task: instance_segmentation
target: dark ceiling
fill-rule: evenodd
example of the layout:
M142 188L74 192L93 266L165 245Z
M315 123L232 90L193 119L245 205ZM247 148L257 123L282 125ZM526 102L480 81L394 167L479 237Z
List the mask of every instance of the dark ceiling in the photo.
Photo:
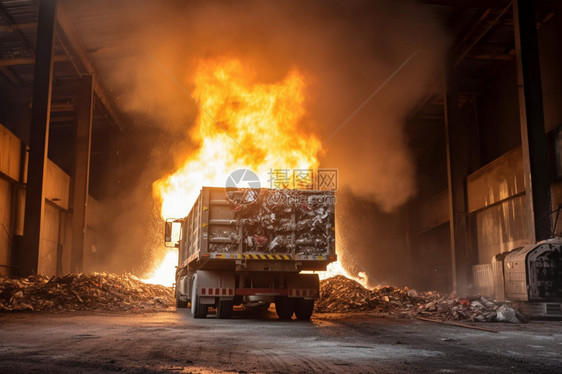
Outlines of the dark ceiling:
M96 157L103 161L104 142L110 134L127 132L129 119L120 111L110 89L105 85L103 75L97 74L99 66L111 64L116 55L142 53L134 50L120 34L127 15L97 6L96 1L85 2L59 1L54 62L53 93L51 113L51 135L58 144L73 144L72 138L76 115L75 98L79 77L83 74L94 74L95 105L93 131L93 163L95 171ZM449 49L449 63L455 67L459 78L460 101L478 93L484 84L506 64L514 59L513 19L511 1L501 0L417 0L421 5L428 8L443 24L454 40ZM37 26L38 0L2 0L0 4L0 92L8 105L30 105L32 89ZM442 81L437 80L432 89L418 104L411 114L410 118L439 120L443 118ZM548 0L536 0L538 29L558 14L562 7L562 1ZM58 162L69 174L72 167L70 162L56 152L69 153L66 147L51 147L50 157L59 158ZM25 141L28 136L25 129L11 129ZM92 25L98 28L100 32L92 32Z

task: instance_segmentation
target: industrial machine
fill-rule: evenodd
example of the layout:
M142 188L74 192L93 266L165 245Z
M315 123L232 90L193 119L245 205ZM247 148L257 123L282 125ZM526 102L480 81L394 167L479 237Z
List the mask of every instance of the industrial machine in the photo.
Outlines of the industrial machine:
M497 298L503 292L505 299L517 302L520 309L527 315L531 317L562 317L562 238L558 237L538 242L524 247L517 248L507 253L503 253L495 256L492 265L494 284Z
M172 224L181 226L179 239L174 245L180 249L176 274L176 303L181 309L191 305L191 312L194 318L206 318L210 307L215 307L217 318L230 318L234 305L258 306L267 307L274 301L277 314L280 319L291 319L294 313L299 320L311 319L315 301L319 296L319 279L317 274L300 272L326 270L328 263L336 261L335 246L334 192L328 191L258 189L243 189L227 191L223 188L203 187L198 198L187 217L166 222L166 243L172 243Z

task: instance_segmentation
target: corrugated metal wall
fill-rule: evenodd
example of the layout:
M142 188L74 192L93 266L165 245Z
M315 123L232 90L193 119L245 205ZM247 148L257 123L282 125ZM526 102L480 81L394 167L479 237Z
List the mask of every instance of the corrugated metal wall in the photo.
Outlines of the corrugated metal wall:
M39 252L38 273L50 276L57 274L57 260L59 241L59 225L60 217L59 213L60 209L55 205L46 203L41 230L41 240Z
M13 237L15 229L17 217L15 213L15 196L17 192L17 187L15 186L20 179L22 145L20 140L4 127L0 125L0 274L10 274L13 267L12 249L13 245Z
M45 187L46 203L41 232L38 270L39 274L52 275L70 272L70 259L72 232L72 215L70 211L70 194L71 178L60 168L48 159L45 180ZM22 143L17 137L0 124L0 274L12 274L15 265L13 255L14 236L23 235L23 226L25 202L25 187L21 180L25 172L21 170L25 163L22 159ZM99 205L96 200L90 197L88 201L88 209L85 251L85 269L95 269L98 262L96 245L98 234L94 227L98 227Z
M476 215L476 232L478 251L478 259L480 264L490 263L494 255L505 252L528 243L529 230L525 216L525 201L526 197L524 186L521 149L518 148L507 153L467 177L468 204L469 213Z
M11 213L12 215L11 202L11 187L10 183L0 178L0 274L8 274L12 260L11 247L12 249L12 232L11 228L12 224Z

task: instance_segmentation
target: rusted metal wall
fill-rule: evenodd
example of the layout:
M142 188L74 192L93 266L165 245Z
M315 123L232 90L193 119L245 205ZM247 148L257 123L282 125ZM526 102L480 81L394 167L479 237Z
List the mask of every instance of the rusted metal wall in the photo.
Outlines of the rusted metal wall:
M59 232L60 210L55 204L46 203L45 207L41 230L41 241L39 251L38 273L45 275L52 276L57 274L57 259L59 240Z
M469 212L476 215L476 232L478 251L478 260L480 264L490 263L493 256L499 253L505 252L528 243L528 227L525 210L525 201L526 197L524 188L521 149L518 148L507 153L467 177L468 202Z
M0 178L0 274L10 274L10 266L12 263L12 257L11 252L12 244L11 215L11 187L10 183Z
M21 158L21 152L22 146L21 142L17 137L0 124L0 274L11 274L13 264L12 253L14 229L15 224L14 207L14 195L16 192L15 184L20 180Z
M25 182L25 157L22 157L22 142L12 133L0 124L0 274L12 274L15 265L13 255L14 237L23 235L23 222L25 207L25 188L22 182ZM69 223L61 216L69 209L70 183L70 177L56 165L48 159L45 178L45 188L47 202L44 215L44 220L41 230L41 242L39 253L38 273L52 275L65 270L61 256L62 250L67 246L70 251L70 244L65 244L69 239L64 230ZM66 271L70 270L68 265Z
M473 265L473 274L474 282L477 292L482 295L488 296L492 296L494 292L494 284L493 277L492 264L483 264L479 265Z
M483 210L476 213L477 223L478 258L480 263L490 263L495 254L506 252L529 243L529 238L527 221L525 218L526 212L524 199L528 198L524 195L515 198L509 199L499 204Z
M506 153L492 162L484 166L467 177L468 199L468 211L471 213L493 205L517 195L525 193L523 174L522 157L521 148L518 148Z
M45 177L45 196L47 201L44 213L41 231L41 239L39 252L38 273L51 276L61 272L62 260L62 255L65 250L70 250L70 246L66 247L61 236L62 227L61 222L66 222L60 218L69 207L70 185L70 177L59 167L48 159Z
M45 175L45 199L62 209L68 210L69 206L70 186L70 176L68 175L59 167L50 160L48 160Z

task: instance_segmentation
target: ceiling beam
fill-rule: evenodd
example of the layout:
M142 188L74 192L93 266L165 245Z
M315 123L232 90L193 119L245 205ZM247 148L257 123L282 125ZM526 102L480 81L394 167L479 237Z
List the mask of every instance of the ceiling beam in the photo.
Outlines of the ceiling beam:
M75 110L75 105L72 103L52 103L51 108L51 112L74 112Z
M423 4L443 6L454 7L477 8L484 8L499 9L505 7L507 1L503 0L418 0L418 2Z
M0 59L0 67L14 66L23 65L33 65L35 62L35 58L11 58L7 59ZM64 62L69 61L69 57L62 55L60 56L53 56L53 62Z
M52 90L52 102L61 101L74 98L78 89L78 85L70 82L63 85L53 85ZM32 95L32 91L31 87L19 87L8 91L9 102L31 102Z
M61 38L67 40L70 48L76 55L80 63L85 69L84 74L89 74L93 75L93 82L94 92L105 109L105 111L109 114L110 120L115 127L122 131L121 124L121 120L117 110L105 94L105 90L102 82L101 82L91 61L84 45L73 26L69 16L65 12L63 6L58 9L57 19L59 26L59 30L61 30L65 38ZM72 59L74 57L68 56ZM64 43L64 40L60 41Z
M510 61L514 58L515 54L515 50L513 50L506 54L470 54L466 56L467 59L482 60L503 61Z
M37 25L36 21L31 23L14 24L8 25L0 25L0 33L9 33L14 32L14 30L37 29Z
M460 52L457 56L453 57L453 66L457 66L467 54L471 51L473 47L477 45L480 41L500 20L507 12L507 11L511 9L512 5L512 1L509 1L506 6L502 10L490 23L488 23L486 27L464 50Z
M16 23L13 19L9 12L1 2L0 4L0 15L4 20L8 26L12 28L12 32L15 33L18 38L24 45L32 57L35 57L35 51L29 40L27 38L19 28L15 27Z
M21 80L13 73L9 67L5 66L0 66L0 72L11 82L16 86L21 86Z
M76 120L76 116L74 115L70 115L68 116L51 116L50 118L50 122L52 123L71 122ZM74 126L74 124L70 125L68 126ZM61 126L56 126L59 127L63 127Z
M430 5L464 8L483 8L500 9L504 8L508 1L506 0L417 0L418 3ZM558 12L562 11L562 1L558 0L535 0L535 7L536 11L553 11Z

